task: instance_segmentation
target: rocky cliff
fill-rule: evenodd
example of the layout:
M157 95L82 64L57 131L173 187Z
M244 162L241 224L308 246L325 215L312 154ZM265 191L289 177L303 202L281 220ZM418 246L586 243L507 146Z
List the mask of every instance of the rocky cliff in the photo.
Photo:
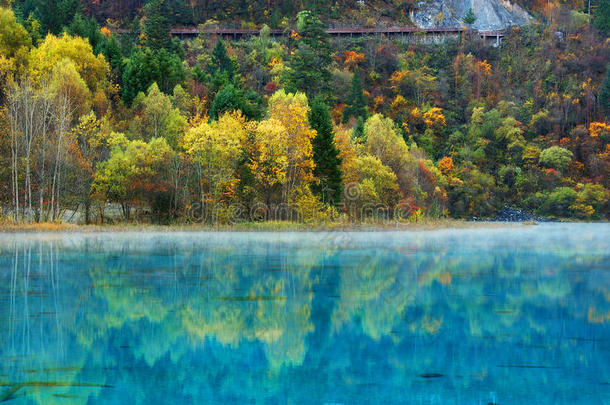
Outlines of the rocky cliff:
M458 27L464 25L462 21L469 9L472 8L477 18L476 22L473 24L473 28L481 30L496 30L505 28L516 25L524 25L533 19L523 8L518 5L507 0L423 0L417 3L418 9L412 13L411 18L416 26L424 28L443 26L452 27Z

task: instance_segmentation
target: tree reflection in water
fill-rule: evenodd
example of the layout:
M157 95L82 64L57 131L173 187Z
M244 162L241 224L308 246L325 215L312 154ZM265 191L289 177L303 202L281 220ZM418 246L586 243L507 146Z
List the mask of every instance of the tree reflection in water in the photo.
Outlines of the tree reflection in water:
M5 235L0 238L0 399L20 403L148 403L407 403L603 403L610 400L610 290L610 226L603 224L554 224L527 228L396 233L268 233L100 234L78 235Z

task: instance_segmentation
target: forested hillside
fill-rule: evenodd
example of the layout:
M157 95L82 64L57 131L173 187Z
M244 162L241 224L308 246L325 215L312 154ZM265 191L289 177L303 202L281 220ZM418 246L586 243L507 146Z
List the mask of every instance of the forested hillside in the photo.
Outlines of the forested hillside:
M334 25L367 24L383 24L388 25L411 24L410 13L438 8L437 4L445 4L444 13L470 6L474 9L486 2L497 8L512 3L520 6L537 17L544 18L561 8L589 12L590 8L595 9L600 0L553 0L520 0L508 2L503 0L486 0L481 3L472 3L473 0L339 0L333 1L313 0L164 0L168 11L167 16L173 24L184 26L201 24L212 19L220 21L226 25L241 25L266 24L273 28L279 28L283 25L288 25L298 12L304 9L313 11L324 20ZM61 29L62 24L68 25L75 12L79 11L95 18L101 23L110 20L116 23L129 24L134 17L142 16L144 6L151 1L139 0L12 0L19 13L27 17L31 12L37 18L57 30ZM441 21L443 16L436 15L440 10L432 17Z
M609 216L610 162L610 82L609 63L610 0L588 2L547 0L519 2L536 18L528 25L510 28L498 48L480 38L472 27L479 18L471 8L463 17L464 34L438 42L390 36L331 38L324 32L328 25L367 26L412 24L409 14L421 2L403 1L374 2L159 0L140 1L16 0L0 9L0 203L2 220L104 222L118 219L118 210L123 220L171 222L229 222L237 220L363 221L384 219L417 221L424 217L487 218L508 206L556 218L603 219ZM260 28L260 35L232 42L204 33L189 42L170 37L172 26L214 25ZM284 28L285 36L271 37L270 28ZM116 34L118 27L129 28L129 34Z

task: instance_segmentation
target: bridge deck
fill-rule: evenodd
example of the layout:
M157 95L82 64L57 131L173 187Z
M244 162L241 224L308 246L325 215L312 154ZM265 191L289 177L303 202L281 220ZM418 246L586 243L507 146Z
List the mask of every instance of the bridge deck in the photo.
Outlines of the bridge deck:
M325 31L332 36L355 36L378 35L412 35L416 34L425 35L459 34L465 32L467 28L461 27L438 27L432 28L398 27L369 28L360 27L358 28L330 28ZM171 35L183 38L194 37L198 36L201 32L212 35L240 37L247 36L256 36L260 34L260 30L228 28L207 28L203 30L196 28L173 28L170 32ZM500 38L504 36L504 31L499 30L497 31L474 31L480 36L484 38ZM282 36L287 35L291 32L277 29L271 29L269 35L276 36ZM114 31L119 34L132 32L127 29L115 29Z

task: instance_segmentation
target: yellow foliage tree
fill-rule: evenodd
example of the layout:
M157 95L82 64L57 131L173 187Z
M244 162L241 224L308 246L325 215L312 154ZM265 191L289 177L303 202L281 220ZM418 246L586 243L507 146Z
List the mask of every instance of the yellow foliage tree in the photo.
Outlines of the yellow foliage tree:
M426 126L436 132L445 128L447 124L446 123L445 117L441 108L435 107L432 108L423 115L424 122L426 123Z
M351 70L352 70L360 64L364 62L366 59L366 57L364 53L360 53L353 51L349 50L351 51L345 51L343 55L344 61L344 65L350 69Z
M356 166L354 161L357 156L356 148L352 141L352 135L353 131L344 127L340 127L335 130L335 142L339 152L339 156L341 159L341 164L340 169L343 175L344 189L350 184L358 181L358 177L356 173Z
M216 121L209 123L205 122L196 127L192 128L186 132L182 141L182 145L189 156L201 165L203 175L202 184L204 189L215 202L221 200L228 190L232 190L237 180L236 175L240 157L241 148L246 136L246 120L240 112L227 112Z
M392 120L384 117L380 114L376 114L369 118L365 123L364 130L366 141L366 151L370 154L379 158L382 163L392 169L396 175L400 177L401 172L405 166L409 155L409 150L404 140L398 133Z
M438 166L439 169L443 175L447 176L452 172L454 165L453 159L450 157L445 156L447 157L444 157L439 161Z
M589 126L589 134L590 136L595 138L599 137L600 134L606 134L610 133L610 125L607 124L603 122L592 122Z
M285 129L284 138L281 143L287 164L286 169L286 180L284 186L284 200L288 195L290 190L296 186L305 185L314 181L313 171L314 167L312 141L317 132L311 128L308 119L309 108L307 97L301 93L292 94L279 90L269 99L269 114L271 119L276 121ZM262 125L259 129L269 127Z
M68 59L72 61L77 71L83 79L92 93L99 89L105 89L109 87L108 77L110 70L109 66L102 54L96 56L93 52L92 48L87 39L79 37L75 37L65 34L60 37L49 34L45 39L37 48L33 48L29 57L29 68L31 76L35 82L40 82L48 77L59 62L64 59Z
M28 52L31 47L31 39L28 33L23 26L18 23L13 11L9 8L0 7L0 83L4 86L10 83L15 73L20 67L26 63Z

